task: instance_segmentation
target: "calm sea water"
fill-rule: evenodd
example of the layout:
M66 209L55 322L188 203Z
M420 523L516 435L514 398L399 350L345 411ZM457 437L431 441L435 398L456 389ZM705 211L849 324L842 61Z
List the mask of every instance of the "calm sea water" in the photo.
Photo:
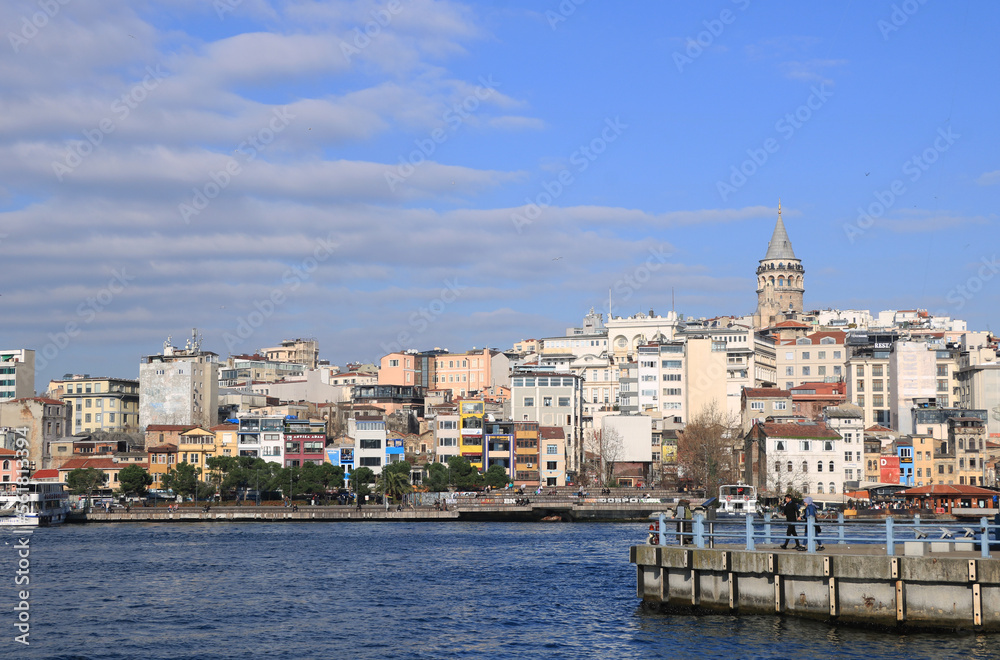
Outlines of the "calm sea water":
M777 617L667 616L642 612L635 596L635 570L628 562L628 546L644 539L643 524L365 523L168 524L72 525L34 531L30 543L30 647L15 643L15 552L16 531L2 530L0 657L21 658L551 658L963 658L1000 658L1000 638L975 634L903 635L865 631Z

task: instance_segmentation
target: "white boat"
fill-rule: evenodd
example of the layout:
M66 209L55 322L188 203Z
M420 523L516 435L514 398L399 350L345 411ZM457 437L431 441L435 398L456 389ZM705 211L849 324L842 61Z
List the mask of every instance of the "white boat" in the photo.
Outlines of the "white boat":
M756 491L754 487L746 484L737 484L733 485L724 485L720 486L718 507L716 512L716 516L744 516L748 514L753 515L757 512L757 502Z
M70 510L68 499L63 483L29 480L26 485L7 484L7 489L0 494L0 526L46 526L64 523Z

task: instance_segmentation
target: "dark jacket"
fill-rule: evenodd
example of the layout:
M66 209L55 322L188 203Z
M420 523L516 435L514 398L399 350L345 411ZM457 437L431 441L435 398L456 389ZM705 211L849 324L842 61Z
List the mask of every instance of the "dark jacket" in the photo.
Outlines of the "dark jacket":
M794 500L790 500L782 508L782 512L784 513L787 522L795 522L798 518L798 507Z

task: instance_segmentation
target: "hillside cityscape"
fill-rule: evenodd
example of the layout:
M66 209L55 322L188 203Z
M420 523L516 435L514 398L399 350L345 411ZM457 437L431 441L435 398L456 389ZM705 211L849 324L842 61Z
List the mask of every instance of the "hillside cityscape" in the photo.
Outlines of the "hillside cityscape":
M224 358L206 347L196 329L181 343L168 336L161 349L142 358L137 379L121 375L68 374L35 390L35 348L0 350L0 428L4 433L2 482L13 484L18 476L14 450L27 442L32 478L73 484L84 471L101 476L90 490L125 493L118 473L143 469L153 490L172 485L197 496L240 496L218 473L262 461L302 477L324 466L323 491L360 487L351 475L366 475L361 486L390 472L403 474L406 485L436 489L490 484L532 489L555 487L647 487L714 490L722 483L749 483L772 495L788 490L834 498L865 485L995 487L1000 445L1000 363L996 336L957 319L918 309L878 311L805 308L806 269L793 247L778 205L778 217L756 268L757 302L753 315L690 318L673 310L612 317L591 309L561 336L519 339L509 348L472 347L459 353L436 347L398 347L372 363L328 364L316 339L298 338Z

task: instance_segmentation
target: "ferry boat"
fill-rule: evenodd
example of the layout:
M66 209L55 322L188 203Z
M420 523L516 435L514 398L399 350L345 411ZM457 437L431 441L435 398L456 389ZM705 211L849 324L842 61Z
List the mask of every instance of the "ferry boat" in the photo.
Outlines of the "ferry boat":
M70 510L67 494L62 483L31 480L24 486L8 484L7 489L0 494L0 526L46 526L64 523Z
M754 515L757 511L757 499L755 487L745 484L737 484L733 485L724 485L720 486L716 516L737 516Z

